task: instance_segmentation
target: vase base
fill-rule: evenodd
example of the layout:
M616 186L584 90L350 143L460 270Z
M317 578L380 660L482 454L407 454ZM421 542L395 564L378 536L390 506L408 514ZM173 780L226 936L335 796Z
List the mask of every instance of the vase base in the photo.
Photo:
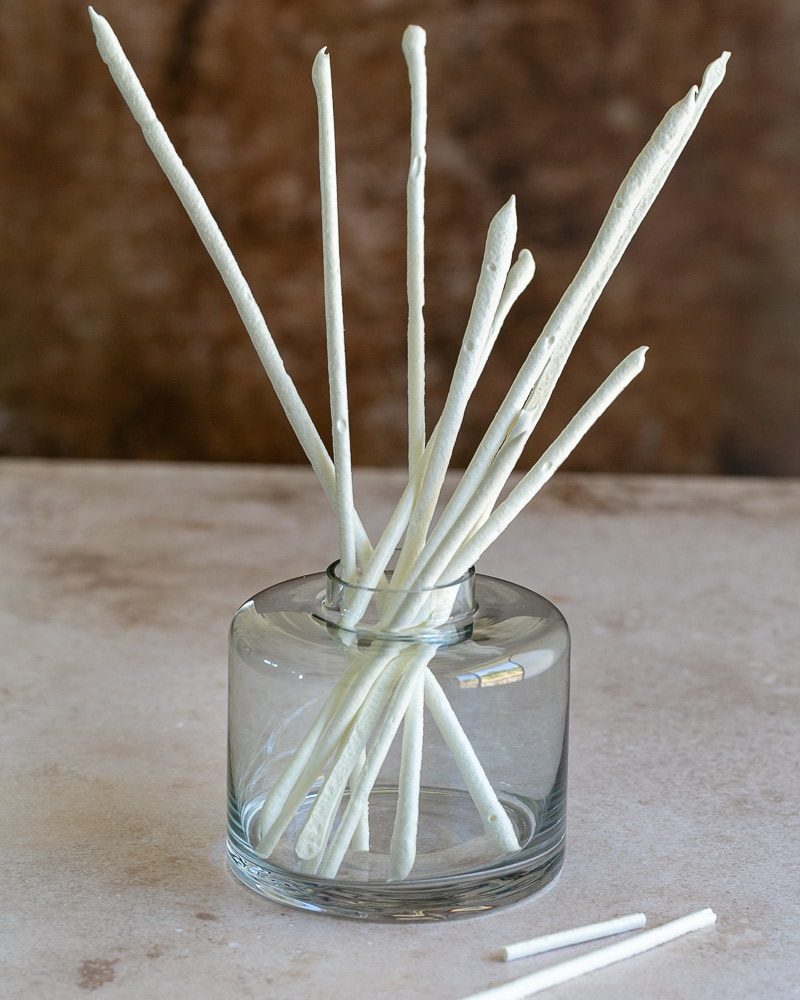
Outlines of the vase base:
M403 881L387 881L389 857L382 813L392 817L396 798L391 789L377 789L370 803L371 851L350 853L337 878L328 879L292 870L297 863L288 849L280 849L269 859L258 856L244 831L251 828L255 811L252 803L241 817L232 816L228 840L228 857L231 870L240 881L261 895L279 903L311 911L358 919L388 922L439 921L485 913L520 900L547 887L558 874L563 863L565 846L564 821L541 825L535 820L544 818L538 808L515 797L503 797L503 805L518 834L521 850L486 862L486 838L469 838L442 851L426 852L422 836L417 863L411 877ZM436 813L450 818L471 804L465 794L454 789L423 789L421 814L430 819L431 809L425 810L426 800L436 799Z

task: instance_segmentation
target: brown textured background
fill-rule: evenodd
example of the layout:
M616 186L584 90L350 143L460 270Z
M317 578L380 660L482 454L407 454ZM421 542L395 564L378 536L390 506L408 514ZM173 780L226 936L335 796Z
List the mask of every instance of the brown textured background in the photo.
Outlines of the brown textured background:
M642 342L651 345L646 372L580 447L570 465L581 469L800 474L800 73L800 5L794 0L764 2L447 0L434 4L363 0L338 4L260 0L104 1L98 8L111 20L177 147L204 192L255 291L292 375L325 437L328 431L318 212L315 105L308 72L316 50L328 43L333 59L354 457L359 464L401 464L405 455L404 186L408 160L407 75L398 44L406 23L419 22L428 30L429 81L427 318L429 420L439 412L468 311L489 218L512 191L518 196L520 242L537 258L537 277L511 316L466 421L455 459L462 464L535 336L583 257L623 174L667 107L680 98L723 47L733 51L729 74L589 323L533 445L547 441L622 355ZM82 1L2 0L0 18L0 454L295 462L302 458L224 289L98 58Z

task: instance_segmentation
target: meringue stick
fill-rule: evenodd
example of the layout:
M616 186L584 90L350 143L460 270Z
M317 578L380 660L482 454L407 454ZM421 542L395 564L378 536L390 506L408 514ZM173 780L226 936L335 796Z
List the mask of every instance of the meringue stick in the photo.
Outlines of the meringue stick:
M322 848L329 814L337 808L349 777L356 767L370 735L382 716L392 695L396 683L407 669L409 657L407 652L396 657L391 666L381 671L358 709L342 749L316 796L313 805L295 844L295 852L299 858L315 857Z
M475 383L474 370L482 359L482 350L498 307L509 268L516 234L516 219L515 200L512 196L490 223L482 266L470 315L448 394L439 422L438 429L409 522L404 543L395 572L395 585L401 585L422 548L443 482L466 406Z
M416 685L404 718L400 769L398 785L398 801L390 848L390 880L404 880L410 873L415 861L419 812L423 743L424 709L424 676L420 675L416 681Z
M716 914L710 909L704 909L669 922L658 927L642 931L624 940L589 951L575 958L563 961L520 978L472 995L464 1000L520 1000L587 973L630 958L692 932L709 926L716 921ZM634 991L629 991L628 995L637 995Z
M407 295L408 299L407 354L408 384L408 465L410 478L414 476L420 466L426 441L425 414L424 279L424 221L427 111L427 74L425 58L426 33L420 26L410 25L403 34L402 49L408 68L411 97L411 140L410 163L407 184Z
M332 754L373 685L382 672L397 656L396 650L386 649L367 662L357 649L351 655L345 675L326 701L315 723L298 746L289 763L272 788L259 813L257 829L258 835L257 851L265 856L269 856L325 764Z
M405 663L405 671L396 686L379 731L367 755L367 761L357 785L353 791L344 814L330 843L318 871L321 877L331 878L335 877L349 847L364 808L414 692L417 679L435 655L437 647L433 644L414 644L414 650Z
M113 31L107 21L90 7L89 12L98 50L158 163L178 197L224 282L293 430L297 437L332 506L337 507L336 472L332 461L289 375L251 290L200 191L178 155ZM359 559L366 562L371 554L371 546L360 520L355 515L354 520Z
M303 859L298 859L297 868L302 874L311 875L316 875L321 861L321 855L315 858ZM329 826L326 832L326 838L330 836L333 824L336 816L335 810L330 816ZM361 825L355 835L358 839L361 829Z
M452 496L437 526L442 535L451 528L494 459L518 413L525 407L538 416L543 409L578 337L606 284L693 132L713 93L722 81L729 53L725 52L705 70L700 88L693 87L684 99L669 110L625 177L585 260L554 311L527 357ZM553 353L555 363L540 383L545 363Z
M535 261L529 249L521 249L517 259L510 268L494 318L483 348L483 354L480 366L476 368L475 375L476 382L486 364L493 349L497 338L512 307L531 282L535 273Z
M558 339L552 366L532 391L526 403L527 408L539 414L543 411L583 327L615 268L664 184L697 125L711 97L723 80L730 53L725 52L704 70L701 87L693 86L685 97L668 111L650 141L636 159L618 191L586 259L545 327L545 332L556 332ZM573 332L564 337L559 332L571 323Z
M373 552L373 555L358 582L365 588L374 589L379 586L380 581L392 556L396 550L406 528L420 484L425 465L433 447L438 428L438 423L423 455L423 461L416 474L411 476ZM493 322L483 348L481 360L472 373L472 392L487 362L498 335L511 308L534 276L535 265L530 251L523 249L509 272ZM369 600L369 596L365 590L347 611L344 620L351 627L362 616Z
M608 920L552 933L502 947L499 958L507 962L540 954L570 946L624 933L641 928L646 925L646 916L642 911Z
M352 846L355 851L365 852L369 851L370 840L369 827L369 807L368 802L364 808L355 833ZM357 762L349 779L351 794L353 789L357 784L366 763L366 749L362 749ZM326 833L324 838L327 843L330 835L330 828Z
M505 501L497 507L479 530L464 544L457 548L450 561L444 571L444 578L454 578L466 571L524 508L549 479L599 417L643 369L647 347L640 347L620 363L571 420L559 436L511 492ZM446 548L438 558L442 561L448 553ZM437 570L433 566L429 571L433 576Z
M340 549L340 570L344 580L353 582L356 572L356 549L354 529L354 512L346 370L340 258L335 151L335 135L330 57L324 47L316 56L312 69L312 79L317 98L319 126L319 152L323 255L324 292L332 435L335 471L336 503Z
M474 801L485 830L495 841L503 853L519 850L519 842L509 817L499 800L480 763L476 754L443 690L430 669L425 670L425 702L461 773L468 791Z

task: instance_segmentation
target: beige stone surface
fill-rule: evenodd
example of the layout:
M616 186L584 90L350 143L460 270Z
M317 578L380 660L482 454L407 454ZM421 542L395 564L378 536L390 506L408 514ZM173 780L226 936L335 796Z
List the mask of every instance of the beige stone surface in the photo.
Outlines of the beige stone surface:
M389 926L349 922L281 908L247 891L227 872L224 859L226 630L232 611L251 593L283 578L320 569L334 554L334 521L307 470L7 461L0 465L0 587L2 910L0 996L12 998L306 998L456 998L549 963L547 956L508 966L491 960L496 947L513 940L642 908L654 924L709 904L720 914L716 927L553 991L569 1000L796 997L798 920L797 651L800 646L800 483L561 475L486 557L481 568L540 590L562 606L574 631L574 669L567 862L560 880L548 893L496 914L446 924ZM360 507L372 529L383 522L402 485L401 474L369 472L356 477Z

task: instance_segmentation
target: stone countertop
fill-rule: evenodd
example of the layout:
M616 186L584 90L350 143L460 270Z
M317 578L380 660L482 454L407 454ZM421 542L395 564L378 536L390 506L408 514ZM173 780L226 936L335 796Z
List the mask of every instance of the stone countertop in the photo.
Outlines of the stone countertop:
M224 853L226 632L231 613L252 593L282 579L321 569L335 554L335 523L309 471L300 468L15 461L0 462L0 631L3 954L2 997L257 998L457 998L547 965L552 955L504 966L490 956L503 943L640 909L656 924L707 905L719 912L717 926L551 991L559 999L797 997L798 892L797 659L800 642L800 483L787 481L560 475L485 557L480 568L539 590L565 610L574 637L567 862L558 883L544 894L497 913L447 924L388 926L335 919L280 907L246 890L227 872ZM358 505L373 532L383 523L404 482L401 473L372 470L356 475Z

